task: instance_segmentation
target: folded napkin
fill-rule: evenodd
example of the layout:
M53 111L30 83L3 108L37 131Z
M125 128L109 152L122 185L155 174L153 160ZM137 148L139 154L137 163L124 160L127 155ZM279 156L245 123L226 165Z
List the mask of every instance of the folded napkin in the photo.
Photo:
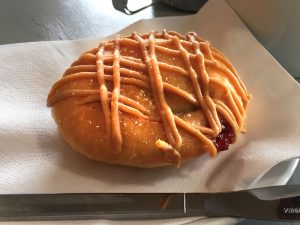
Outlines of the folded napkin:
M117 166L91 161L71 150L58 133L49 108L46 107L46 98L51 85L59 78L67 67L83 52L98 45L100 39L27 43L0 46L0 194L25 193L91 192L207 192L236 190L246 188L252 185L271 168L280 162L300 156L300 122L299 118L300 100L300 87L293 79L256 40L224 0L214 0L209 2L194 16L159 18L140 21L117 33L123 35L136 31L141 33L156 30L160 31L165 28L183 33L194 31L204 38L211 41L212 45L226 54L236 68L253 97L249 107L247 124L248 132L244 135L240 135L237 143L231 146L230 150L220 153L217 158L211 158L208 154L183 164L181 168L170 167L153 169L140 169Z

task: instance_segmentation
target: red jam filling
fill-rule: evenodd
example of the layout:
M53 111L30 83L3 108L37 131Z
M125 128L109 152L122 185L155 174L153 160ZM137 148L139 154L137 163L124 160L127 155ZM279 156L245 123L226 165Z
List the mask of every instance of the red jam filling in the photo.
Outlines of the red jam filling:
M213 138L213 143L214 143L218 151L218 152L228 150L230 144L234 143L235 139L234 134L232 127L228 124L226 123L222 123L222 130L220 134L214 139Z

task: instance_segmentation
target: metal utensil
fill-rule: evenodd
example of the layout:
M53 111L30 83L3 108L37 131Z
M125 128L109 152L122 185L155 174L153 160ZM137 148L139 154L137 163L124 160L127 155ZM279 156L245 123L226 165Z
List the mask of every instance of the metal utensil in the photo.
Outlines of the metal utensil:
M224 193L127 193L123 194L113 193L85 193L63 194L29 194L7 195L0 195L0 220L4 221L29 220L66 220L89 219L156 219L195 216L221 217L225 216L236 217L260 219L265 220L300 220L300 185L292 186L278 186Z

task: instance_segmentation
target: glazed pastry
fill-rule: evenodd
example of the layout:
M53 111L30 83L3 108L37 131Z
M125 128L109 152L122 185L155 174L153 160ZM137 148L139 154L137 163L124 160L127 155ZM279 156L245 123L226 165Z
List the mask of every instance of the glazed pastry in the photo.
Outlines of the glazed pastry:
M54 84L49 94L47 103L52 109L52 114L62 135L72 148L91 159L108 163L148 168L172 165L179 167L182 162L208 152L214 158L219 152L228 149L228 145L236 141L238 132L246 132L245 125L246 111L250 96L237 73L227 58L195 33L191 32L184 36L175 32L162 31L162 33L154 32L142 35L135 33L127 37L117 37L113 40L106 42L101 42L98 47L82 54L65 72L62 78Z

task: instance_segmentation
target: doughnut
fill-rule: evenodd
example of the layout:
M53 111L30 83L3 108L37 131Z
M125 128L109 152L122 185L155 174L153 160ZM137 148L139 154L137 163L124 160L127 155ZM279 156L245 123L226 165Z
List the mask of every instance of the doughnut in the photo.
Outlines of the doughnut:
M172 165L179 167L184 162L198 157L205 154L215 157L236 141L238 134L246 132L246 115L247 107L251 97L238 74L226 56L212 46L209 41L204 40L194 32L190 32L185 35L172 31L163 30L162 32L153 31L147 34L133 33L129 36L124 37L118 36L112 40L100 42L99 46L84 53L67 69L59 80L54 83L48 95L47 106L51 107L52 115L62 136L73 149L90 159L107 163L145 168L151 168Z

